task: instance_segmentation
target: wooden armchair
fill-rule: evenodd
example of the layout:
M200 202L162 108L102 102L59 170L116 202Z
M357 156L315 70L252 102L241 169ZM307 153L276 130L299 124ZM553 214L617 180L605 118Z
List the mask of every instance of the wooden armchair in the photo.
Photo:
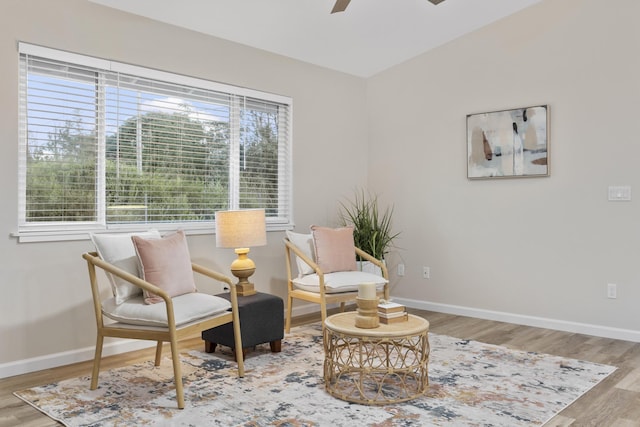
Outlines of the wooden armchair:
M285 247L288 290L288 297L285 328L286 333L290 333L293 300L298 299L313 303L320 304L321 319L324 323L327 315L327 304L339 303L343 312L346 302L356 301L358 284L369 282L376 283L377 293L380 298L389 299L389 289L388 272L385 264L362 250L355 247L354 259L356 255L361 259L370 262L379 269L380 275L362 271L340 271L325 273L315 261L312 254L304 248L307 244L297 245L288 236L283 239ZM292 259L295 258L298 274L294 272Z
M193 292L173 297L166 291L115 265L100 258L96 252L89 252L81 255L87 262L97 328L97 337L90 389L97 389L104 337L126 338L157 341L155 357L155 366L160 365L163 342L170 343L178 408L183 409L185 405L178 343L181 339L199 334L201 331L232 322L234 330L236 348L242 348L239 315L235 285L229 277L191 262L192 271L224 283L228 286L231 292L231 301L215 296L197 292ZM115 296L108 298L102 297L98 283L97 268L104 270L110 278L117 278L135 287L133 295L123 301L117 301ZM135 288L159 298L161 302L153 304L146 304L141 293L135 294ZM244 368L242 352L237 351L236 356L239 377L244 377Z

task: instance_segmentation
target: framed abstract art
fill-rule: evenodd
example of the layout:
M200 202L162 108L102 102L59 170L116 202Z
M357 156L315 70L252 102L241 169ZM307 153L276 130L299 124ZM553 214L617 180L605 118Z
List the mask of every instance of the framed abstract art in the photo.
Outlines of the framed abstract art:
M540 177L549 176L549 131L548 122L549 110L547 105L541 105L505 110L467 115L467 153L468 157L467 176L470 179L533 177Z

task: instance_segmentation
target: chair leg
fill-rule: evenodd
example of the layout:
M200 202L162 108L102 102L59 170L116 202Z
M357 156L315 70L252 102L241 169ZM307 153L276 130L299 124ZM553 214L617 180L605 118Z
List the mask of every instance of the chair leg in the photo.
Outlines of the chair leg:
M90 390L94 390L97 388L99 372L104 338L102 334L98 333L96 343L92 375L90 386Z
M243 378L245 374L244 367L244 360L246 356L247 351L244 347L241 351L237 351L237 349L234 353L236 358L236 360L238 367L238 377Z
M346 304L344 301L340 303L340 312L344 312L345 310Z
M181 364L178 349L177 343L175 337L172 337L170 342L174 375L174 379L176 391L176 396L179 409L184 409L185 405L184 398L183 381L182 383ZM161 345L160 341L158 345Z
M290 333L291 322L292 314L292 309L293 299L290 295L288 296L287 311L285 325L285 331L287 334Z
M155 361L155 366L160 366L161 361L163 342L158 340L156 348Z
M242 336L239 322L233 322L234 337L235 349L234 353L236 358L238 369L238 375L240 378L244 377L245 372L244 371L244 362L245 350L242 345L241 336Z
M324 323L326 319L327 315L327 311L326 304L325 300L323 299L320 304L321 310L321 318L323 329L324 327Z

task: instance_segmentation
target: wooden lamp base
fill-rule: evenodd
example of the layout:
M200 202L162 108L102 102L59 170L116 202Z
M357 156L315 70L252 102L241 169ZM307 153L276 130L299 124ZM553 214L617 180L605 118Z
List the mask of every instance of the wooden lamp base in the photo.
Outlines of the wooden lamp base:
M255 265L253 261L247 257L249 250L248 248L240 248L235 250L236 254L238 254L238 258L231 264L231 271L233 275L239 279L238 283L236 285L236 291L238 296L244 296L255 295L256 291L253 283L248 281L248 278L252 276L255 271Z

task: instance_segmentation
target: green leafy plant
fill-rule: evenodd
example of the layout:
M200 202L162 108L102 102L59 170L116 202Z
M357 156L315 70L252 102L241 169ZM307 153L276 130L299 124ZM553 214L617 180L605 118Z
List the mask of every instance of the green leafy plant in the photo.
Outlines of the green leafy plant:
M354 226L354 241L356 246L372 255L376 258L382 260L392 246L394 239L401 233L393 233L392 226L393 207L386 207L383 211L379 208L377 195L365 192L363 189L355 192L354 199L350 201L340 203L341 207L339 214L339 218L344 226Z

